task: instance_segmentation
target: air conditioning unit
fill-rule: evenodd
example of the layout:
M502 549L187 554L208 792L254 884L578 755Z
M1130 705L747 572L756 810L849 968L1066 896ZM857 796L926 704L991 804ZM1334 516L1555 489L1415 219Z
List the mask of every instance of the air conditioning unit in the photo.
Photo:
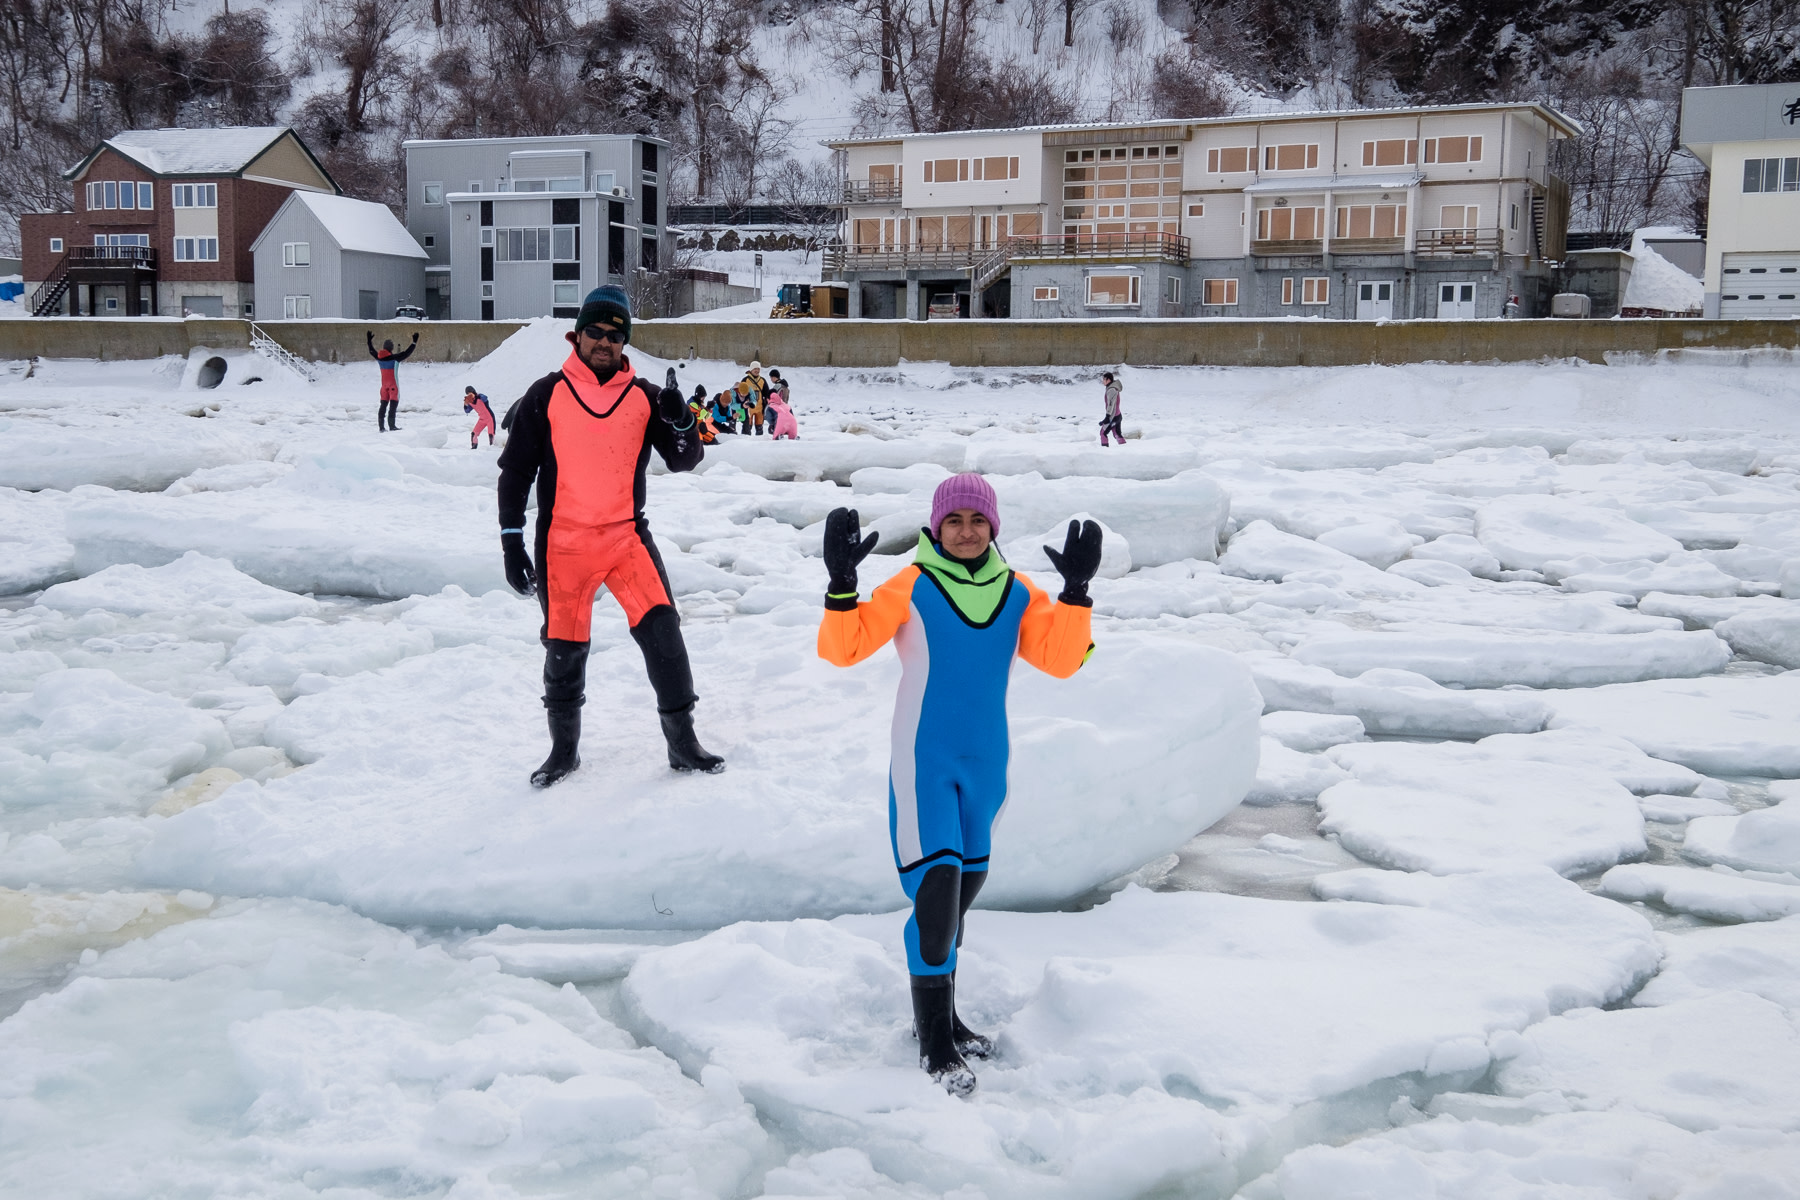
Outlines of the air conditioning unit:
M623 197L625 194L625 190L621 187L615 187L611 191L611 195L615 197Z

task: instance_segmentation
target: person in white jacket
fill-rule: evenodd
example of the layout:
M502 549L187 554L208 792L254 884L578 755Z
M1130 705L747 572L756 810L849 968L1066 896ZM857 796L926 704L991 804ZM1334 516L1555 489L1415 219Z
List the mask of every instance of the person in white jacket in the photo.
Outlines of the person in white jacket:
M1111 372L1107 372L1103 374L1104 392L1104 414L1100 424L1102 446L1110 445L1108 438L1109 432L1121 446L1126 442L1122 429L1121 400L1122 386Z

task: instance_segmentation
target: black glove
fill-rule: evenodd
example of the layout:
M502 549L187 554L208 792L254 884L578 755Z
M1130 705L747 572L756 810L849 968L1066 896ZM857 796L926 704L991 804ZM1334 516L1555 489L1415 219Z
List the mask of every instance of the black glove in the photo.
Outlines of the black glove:
M525 548L522 532L508 532L501 535L505 574L508 584L518 593L528 596L534 594L536 574L530 557Z
M660 414L667 424L679 431L684 431L693 427L695 420L693 412L680 392L674 368L668 368L665 385L658 395L658 406Z
M1087 585L1096 573L1101 562L1102 532L1100 526L1092 520L1081 522L1070 520L1064 546L1060 552L1046 545L1044 551L1065 582L1058 599L1060 603L1091 607L1092 602L1087 593Z
M411 341L414 345L419 341L420 335L415 331L411 336Z
M861 534L857 510L838 508L828 514L823 542L823 556L829 575L828 596L846 596L854 598L858 591L857 566L876 546L879 535L871 531L865 539Z

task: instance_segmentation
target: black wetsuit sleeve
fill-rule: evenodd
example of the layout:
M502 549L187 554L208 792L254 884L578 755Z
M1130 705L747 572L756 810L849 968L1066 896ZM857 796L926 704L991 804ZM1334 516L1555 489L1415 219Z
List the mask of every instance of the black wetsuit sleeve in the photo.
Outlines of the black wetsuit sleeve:
M497 487L500 528L504 529L523 528L527 503L532 483L544 466L550 451L550 430L548 418L548 399L558 376L554 374L536 382L513 407L509 439L498 460L499 474Z
M374 345L373 341L372 332L366 332L366 338L368 346L368 351L371 357L379 359L380 356Z
M392 358L397 362L406 360L417 348L418 343L414 340L404 351L397 351L393 353Z
M660 390L640 379L637 385L643 388L650 404L651 417L646 428L646 438L671 472L692 471L703 459L703 448L696 423L690 419L687 429L677 430L662 416L659 400Z

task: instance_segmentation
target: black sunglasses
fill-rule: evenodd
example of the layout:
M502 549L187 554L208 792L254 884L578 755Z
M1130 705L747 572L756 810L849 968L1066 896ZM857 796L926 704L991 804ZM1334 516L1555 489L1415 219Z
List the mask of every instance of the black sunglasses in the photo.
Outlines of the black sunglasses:
M626 335L620 330L602 327L595 325L589 325L582 329L581 336L588 337L618 345L626 343Z

